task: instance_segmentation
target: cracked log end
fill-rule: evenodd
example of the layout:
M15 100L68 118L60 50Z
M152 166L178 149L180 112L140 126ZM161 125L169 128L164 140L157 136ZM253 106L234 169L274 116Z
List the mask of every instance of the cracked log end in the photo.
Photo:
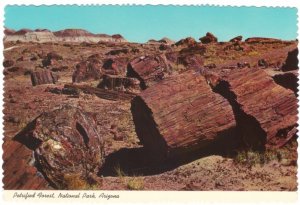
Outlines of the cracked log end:
M43 113L30 123L18 134L13 139L17 141L34 151L35 164L37 168L44 176L53 187L62 189L69 188L68 179L69 176L76 176L87 181L91 173L97 173L99 168L103 163L104 146L102 137L98 135L96 124L91 116L77 108L67 105L65 105L60 108L52 111Z

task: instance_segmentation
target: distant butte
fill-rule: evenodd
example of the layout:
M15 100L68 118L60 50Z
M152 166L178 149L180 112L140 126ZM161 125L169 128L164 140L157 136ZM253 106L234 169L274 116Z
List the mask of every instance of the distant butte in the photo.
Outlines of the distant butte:
M61 30L53 32L47 29L38 29L34 30L26 29L21 29L17 31L11 29L5 28L4 33L5 34L4 41L9 42L9 41L36 42L55 42L59 41L72 42L97 42L101 41L120 42L128 42L123 36L119 34L115 34L111 36L106 34L95 34L85 30L81 29L69 29Z

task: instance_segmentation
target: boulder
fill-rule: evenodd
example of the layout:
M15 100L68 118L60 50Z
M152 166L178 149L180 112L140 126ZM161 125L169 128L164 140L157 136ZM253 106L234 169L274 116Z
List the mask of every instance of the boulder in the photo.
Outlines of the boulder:
M182 64L183 65L188 69L198 69L203 66L204 62L204 61L201 56L197 55L189 54L187 55L180 55L177 60L178 64Z
M258 63L258 66L266 68L269 66L268 62L264 59L259 59L257 65Z
M78 108L67 105L64 105L59 108L49 112L45 112L40 115L31 122L20 132L14 137L14 140L19 142L34 151L34 155L37 167L43 174L54 188L63 189L69 189L74 182L68 181L69 177L77 177L83 180L88 184L90 183L89 175L97 173L103 162L103 148L104 150L103 138L98 133L95 121L91 115L83 111Z
M5 68L10 67L14 65L14 61L12 60L5 60L3 63L3 67Z
M231 39L230 42L234 42L233 43L237 42L241 42L243 38L243 36L239 35L241 36L237 36Z
M179 41L174 44L177 46L192 46L198 43L196 41L195 39L191 37L187 37L187 38L179 40Z
M41 70L37 71L31 72L31 81L33 86L44 84L55 84L58 80L58 75L57 75L52 72L48 70Z
M218 42L218 40L212 33L208 32L207 31L206 35L198 39L202 42L201 43L205 44Z
M102 74L101 70L102 64L102 62L96 59L91 59L89 60L83 61L79 63L75 66L75 69L72 75L72 81L73 83L77 83L92 80L97 80L101 78Z

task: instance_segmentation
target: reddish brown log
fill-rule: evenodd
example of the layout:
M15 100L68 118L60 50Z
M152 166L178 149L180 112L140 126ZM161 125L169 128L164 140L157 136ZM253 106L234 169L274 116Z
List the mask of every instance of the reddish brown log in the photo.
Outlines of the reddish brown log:
M23 144L13 156L12 160L21 158L20 165L15 162L9 166L5 167L6 172L14 171L17 166L28 168L27 170L19 170L19 174L26 178L28 170L34 174L37 167L50 184L55 188L65 189L71 186L66 178L75 175L88 182L89 182L88 174L93 174L97 173L103 162L104 158L104 142L102 137L98 133L96 123L92 115L81 110L81 109L67 105L64 105L59 108L49 112L44 112L27 125L23 130L16 135L13 139ZM30 184L32 179L25 178L20 181L7 182L7 187L19 187L19 183ZM35 159L35 162L28 162L28 158Z
M44 84L55 84L57 82L58 78L58 76L50 71L48 70L39 70L41 71L36 71L31 73L31 77L32 85L34 86Z
M53 189L48 184L48 183L33 165L34 162L33 151L29 149L24 145L18 142L8 139L3 145L3 151L4 149L3 158L3 171L4 176L3 178L4 190L26 190L47 189Z
M253 142L253 139L257 140L257 137L261 138L265 138L266 147L276 147L291 138L291 131L297 124L297 100L292 90L287 89L275 83L271 77L264 71L260 69L245 69L235 69L230 74L223 78L215 88L215 90L227 98L231 103L236 114L241 118L237 119L237 123L247 141Z
M179 75L170 77L159 83L150 87L133 99L131 108L137 134L142 143L146 149L150 150L153 156L160 161L170 158L180 157L188 153L195 152L220 138L226 138L233 134L236 125L234 115L232 109L227 100L220 95L213 92L207 83L204 77L192 71L188 71Z
M150 86L162 80L165 76L165 74L168 70L168 64L165 56L163 55L154 55L152 56L146 56L139 57L135 59L128 64L127 73L127 77L131 77L136 78L141 81L140 82L140 86L143 90Z
M136 94L128 91L121 92L112 90L108 90L99 88L95 88L90 86L85 85L67 84L65 84L64 88L66 88L70 90L71 92L72 90L76 93L79 90L83 91L85 93L89 94L93 94L101 98L109 100L131 100L134 96L135 98Z

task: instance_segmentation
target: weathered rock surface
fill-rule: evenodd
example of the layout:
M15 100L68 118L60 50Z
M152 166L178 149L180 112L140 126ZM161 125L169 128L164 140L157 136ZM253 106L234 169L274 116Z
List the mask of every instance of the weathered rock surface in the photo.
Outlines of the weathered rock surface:
M293 128L297 126L297 99L292 91L284 88L275 83L271 77L267 75L265 71L258 69L235 69L223 78L215 87L214 90L224 96L230 102L237 117L237 124L243 137L245 142L251 147L263 148L266 144L267 147L277 147L287 142L296 133L292 134L290 133L295 131Z
M52 72L48 70L41 70L37 71L31 72L31 81L33 86L44 84L55 84L58 80L58 75L57 75Z
M67 179L73 176L78 178L78 176L88 184L89 184L89 176L96 173L103 162L103 143L102 136L99 136L95 122L92 116L77 108L67 105L65 105L60 108L49 112L45 112L40 115L30 123L19 133L13 138L35 152L34 155L36 162L36 167L42 172L45 177L53 187L63 189L68 189L71 185Z
M127 77L131 77L136 78L140 81L140 85L142 89L145 89L150 86L162 80L165 76L165 72L167 72L169 67L165 56L163 55L154 55L150 56L144 56L136 58L129 63L127 69Z
M207 31L206 35L198 39L204 44L218 42L218 40L212 33L208 32Z
M230 38L230 42L234 42L233 43L242 41L243 37L244 36L239 35L241 36L237 36L231 39Z
M141 93L140 95L133 99L131 108L135 125L136 132L145 148L158 160L164 160L170 158L178 158L182 157L186 154L195 152L218 139L224 139L230 141L229 138L234 136L234 130L236 125L234 115L231 107L227 100L220 95L213 92L207 83L204 77L193 71L189 71L178 75L167 78L160 83L150 87Z
M14 61L10 60L5 60L3 63L3 67L8 68L6 67L10 67L14 65Z
M177 46L189 46L189 47L194 45L198 43L196 41L195 39L191 37L187 37L187 38L179 40L179 41L174 44Z
M77 83L90 80L96 80L101 78L102 74L101 70L102 64L102 62L96 59L92 58L88 59L79 63L75 66L75 69L72 75L72 82L75 83L73 82Z

